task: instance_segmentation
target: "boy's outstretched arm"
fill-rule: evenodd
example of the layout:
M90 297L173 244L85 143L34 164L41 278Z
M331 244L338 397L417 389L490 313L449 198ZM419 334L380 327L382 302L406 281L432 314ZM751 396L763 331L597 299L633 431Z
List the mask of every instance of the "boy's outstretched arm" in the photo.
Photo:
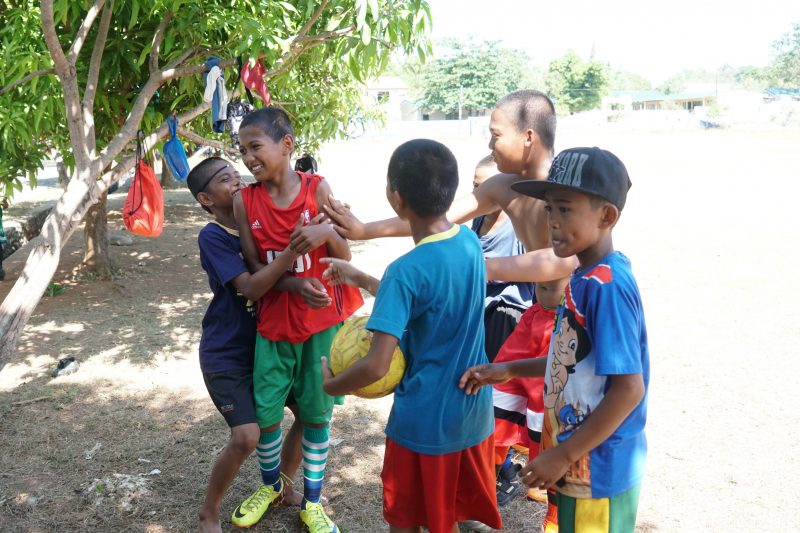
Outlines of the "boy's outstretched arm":
M474 366L466 370L460 379L458 386L464 390L465 394L476 394L482 386L504 383L515 377L544 377L547 357L537 357L537 358L501 363L493 363Z
M611 384L603 399L587 419L567 440L555 447L543 451L519 472L519 477L530 487L547 488L552 486L561 479L571 464L609 438L641 401L645 393L645 389L642 374L610 375Z
M398 339L391 335L375 330L369 351L366 356L356 362L338 375L334 377L328 366L327 357L322 357L321 367L323 378L323 388L327 394L334 396L347 394L353 391L371 384L386 375L390 367L394 351L398 344Z
M494 280L512 282L544 282L568 277L578 265L578 261L576 257L561 258L555 255L552 248L542 249L515 256L489 258L485 259L487 280Z
M382 237L410 236L411 232L409 223L397 217L366 223L361 222L351 211L348 206L330 197L328 205L324 205L325 212L330 216L338 233L349 240L366 240ZM494 189L498 184L490 184L491 178L469 193L455 199L447 213L448 220L455 223L463 223L483 214L491 213L501 207L495 199Z
M322 276L324 280L328 280L328 283L332 285L348 285L366 290L372 295L376 295L380 284L379 280L354 267L351 263L342 259L334 258L321 258L320 262L329 264Z

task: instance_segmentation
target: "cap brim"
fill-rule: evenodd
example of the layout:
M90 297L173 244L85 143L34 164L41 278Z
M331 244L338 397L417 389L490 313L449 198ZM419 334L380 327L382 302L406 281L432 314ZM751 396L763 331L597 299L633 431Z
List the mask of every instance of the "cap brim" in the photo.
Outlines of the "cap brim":
M521 194L539 199L545 199L545 195L548 191L555 190L582 190L577 188L542 180L524 180L513 183L511 189Z

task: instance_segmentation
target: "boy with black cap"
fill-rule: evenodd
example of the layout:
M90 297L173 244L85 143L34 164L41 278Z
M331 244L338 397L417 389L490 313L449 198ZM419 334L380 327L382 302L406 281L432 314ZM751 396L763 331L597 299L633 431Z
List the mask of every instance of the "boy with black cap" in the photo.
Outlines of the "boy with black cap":
M210 396L231 429L230 440L217 457L211 473L205 500L199 514L198 530L202 532L220 532L219 516L221 499L243 463L252 453L259 441L260 431L256 420L252 374L256 330L255 301L276 284L297 258L297 254L287 248L276 261L251 275L241 256L241 249L233 215L233 198L244 186L239 174L227 160L211 156L194 167L187 177L187 184L193 195L205 210L213 214L216 219L203 227L198 236L201 265L207 273L213 296L202 321L202 334L199 349L201 371ZM296 443L286 449L299 449L300 424L294 429ZM286 465L293 473L299 462L298 458Z
M640 295L627 258L613 249L612 230L623 209L630 183L624 164L613 154L595 147L566 149L553 162L546 181L527 180L511 185L518 192L545 200L554 252L558 257L578 256L579 264L566 288L564 301L558 309L548 357L473 367L464 372L459 385L470 395L485 385L502 383L513 377L545 377L544 399L545 413L542 435L542 452L519 473L522 480L532 487L557 488L559 531L633 531L646 451L645 428L649 365L647 335Z

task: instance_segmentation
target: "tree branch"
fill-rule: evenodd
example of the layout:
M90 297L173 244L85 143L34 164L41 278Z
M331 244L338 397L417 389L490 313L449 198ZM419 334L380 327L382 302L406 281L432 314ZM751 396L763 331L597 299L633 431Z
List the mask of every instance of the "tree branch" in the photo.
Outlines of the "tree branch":
M87 133L91 138L90 145L94 147L94 127L93 110L95 97L98 86L101 62L107 38L114 6L114 0L108 5L103 12L92 52L82 104Z
M87 38L95 19L102 9L105 2L105 0L95 0L94 5L90 8L75 37L72 45L67 55L67 59L68 63L74 66L77 62L77 58L83 45Z
M16 87L25 83L31 79L38 76L50 74L55 74L55 68L46 68L48 69L43 69L33 72L14 82L0 89L0 96L10 91Z
M298 38L306 35L311 28L317 21L320 17L326 6L327 6L328 0L323 0L320 4L315 12L304 25L298 33L298 34L293 41L297 41Z
M264 76L268 78L275 77L286 72L304 53L313 48L327 43L334 38L343 36L355 30L355 25L344 29L326 33L324 38L314 38L318 36L307 37L305 41L300 42L299 49L294 40L290 46L290 51L284 54L276 63L278 66L265 72Z
M329 39L343 36L355 30L355 26L353 25L338 30L334 30L315 35L299 37L293 40L293 44L297 43L300 44L312 42L320 40L331 40Z
M192 141L197 144L208 146L223 151L228 155L233 156L238 156L239 154L238 150L226 145L222 142L205 138L181 126L179 126L176 131L182 136Z
M166 70L175 68L179 66L195 54L198 50L197 46L192 46L185 51L179 56L175 59L167 64L164 68Z
M67 71L69 66L58 38L55 27L53 9L53 0L43 0L41 4L40 13L44 36L47 47L53 59L56 73L60 76Z
M168 11L158 27L153 37L149 60L149 71L153 73L159 70L159 61L160 47L165 35L167 27L173 15L173 11Z
M41 7L41 21L46 44L54 63L56 72L61 82L63 93L67 123L78 175L85 177L91 161L85 134L84 121L77 79L77 72L75 64L68 61L60 44L54 23L53 0L42 0ZM101 5L105 0L97 0ZM87 20L91 17L87 16Z
M135 138L139 124L150 100L157 89L163 83L160 76L151 76L139 94L125 123L116 135L101 152L99 157L92 162L92 175L100 175L103 169L109 166L125 146ZM199 116L210 108L211 104L204 102L189 111L177 116L180 123L185 124ZM168 128L166 122L144 139L145 144L151 146L168 135ZM199 72L203 72L204 64L194 68L199 68Z

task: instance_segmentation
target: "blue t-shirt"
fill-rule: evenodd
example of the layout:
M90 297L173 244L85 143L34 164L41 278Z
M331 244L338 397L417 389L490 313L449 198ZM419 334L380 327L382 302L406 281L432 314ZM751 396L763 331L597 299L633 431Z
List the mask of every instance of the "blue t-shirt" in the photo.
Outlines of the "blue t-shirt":
M609 376L624 374L642 374L646 394L640 403L607 440L586 454L570 467L558 489L561 493L578 498L606 498L618 495L641 483L646 455L645 423L649 374L649 357L645 320L638 287L631 271L629 259L615 251L589 267L575 271L565 292L564 302L558 310L547 363L544 387L545 416L542 441L543 448L551 448L570 438L601 402L611 383Z
M237 291L230 282L241 274L248 271L241 254L240 240L236 231L227 229L216 223L209 223L200 232L198 237L201 265L208 275L209 283L213 296L202 321L202 334L199 348L201 369L203 373L218 373L231 371L252 370L253 363L256 329L256 312L255 305Z
M511 220L506 218L499 228L485 235L477 235L485 217L485 214L473 219L471 229L479 238L484 257L493 258L521 255L526 252L522 243L517 238ZM534 284L529 282L509 282L494 280L488 281L485 303L487 307L493 302L500 300L505 303L526 309L531 306L534 298Z
M400 445L420 454L439 455L455 452L474 446L490 436L494 428L491 387L483 387L477 395L466 395L457 385L466 368L487 362L484 346L483 302L486 283L483 259L478 239L471 231L460 231L460 225L453 225L452 229L421 240L415 248L389 265L381 281L367 328L398 337L408 367L395 391L394 402L386 428L386 435Z

